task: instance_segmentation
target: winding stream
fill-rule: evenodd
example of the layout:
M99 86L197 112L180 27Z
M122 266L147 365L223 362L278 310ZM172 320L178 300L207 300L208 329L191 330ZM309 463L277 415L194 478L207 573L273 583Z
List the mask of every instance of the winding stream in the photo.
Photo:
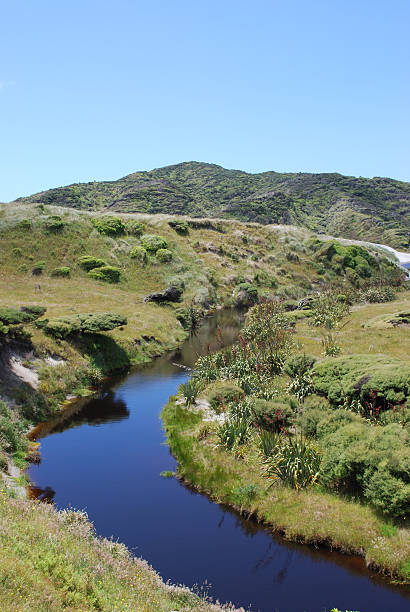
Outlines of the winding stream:
M401 612L409 609L409 593L367 573L363 560L287 542L270 534L267 530L181 485L177 480L159 477L162 470L176 470L175 461L166 446L159 416L162 407L187 377L188 373L174 363L193 365L199 352L207 351L208 344L216 349L219 325L223 329L225 344L234 341L242 322L239 313L223 311L204 322L197 337L186 342L178 353L161 358L143 369L111 382L98 398L76 404L68 417L48 423L38 429L38 436L41 440L41 464L30 466L29 475L33 483L33 494L40 498L52 500L59 509L69 506L86 510L100 535L113 536L126 544L135 555L144 557L166 580L191 586L209 582L209 594L216 598L264 612L326 612L333 607L364 612Z

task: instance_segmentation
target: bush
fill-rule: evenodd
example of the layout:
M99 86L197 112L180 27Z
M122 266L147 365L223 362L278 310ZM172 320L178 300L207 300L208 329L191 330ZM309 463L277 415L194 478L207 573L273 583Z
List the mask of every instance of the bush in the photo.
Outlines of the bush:
M232 450L233 448L245 444L249 436L249 426L247 421L243 419L228 419L219 427L218 434L220 444L228 450Z
M290 437L279 446L278 452L273 455L266 461L267 467L266 474L272 478L277 479L297 490L304 488L317 482L319 476L321 460L321 456L317 448L310 443L302 439Z
M132 219L125 221L125 229L126 233L133 236L140 237L144 232L144 225L140 222L136 220Z
M89 276L97 280L101 280L102 281L111 283L115 283L119 282L121 273L119 269L113 266L106 265L90 270L88 273Z
M288 403L279 402L272 400L267 400L256 398L252 398L251 408L253 416L253 422L256 427L269 431L276 432L282 431L289 426L293 413Z
M56 232L62 230L65 224L64 223L61 217L57 215L52 215L47 217L46 217L43 222L46 229L48 231Z
M109 331L113 329L127 324L127 318L116 313L104 312L100 313L93 313L81 314L51 319L44 327L44 331L55 338L64 339L72 335L87 333L96 333L104 331Z
M388 470L381 468L374 472L367 483L365 490L365 497L373 506L385 514L397 517L406 515L409 511L410 493L410 484L392 475Z
M381 357L376 355L356 355L347 357L329 358L314 366L314 387L317 393L326 395L332 404L340 406L346 399L350 401L358 398L363 404L368 404L379 410L387 409L396 404L402 404L410 395L410 366L405 362L392 358Z
M322 411L322 419L318 422L316 430L317 436L320 438L336 432L341 427L354 423L362 423L360 417L351 412L341 409L328 411L325 415Z
M82 256L77 260L80 267L87 271L87 272L93 269L105 266L107 265L105 261L96 257L88 255L83 255L85 256Z
M147 252L145 248L141 246L135 246L130 252L130 257L136 260L141 263L146 263L147 259Z
M198 380L194 378L190 378L187 382L180 385L179 389L182 393L185 399L187 406L190 406L196 402L197 397L200 390L200 384Z
M172 228L179 234L183 235L187 235L189 230L188 222L184 221L170 221L169 220L168 225Z
M92 223L99 233L110 236L117 235L124 233L126 226L121 218L109 215L104 216L99 218L93 218Z
M54 277L69 277L70 275L70 268L68 267L63 266L63 267L56 268L51 271L51 276Z
M221 411L229 402L239 401L243 394L243 390L234 382L227 380L225 381L218 381L208 386L203 394L208 400L212 408L217 412Z
M0 309L0 322L6 325L15 325L17 324L31 322L42 316L46 312L46 308L41 306L23 306L19 310L12 308L4 307Z
M158 249L156 253L156 257L158 261L162 263L166 263L171 261L173 257L173 253L170 250L166 249Z
M410 471L410 459L409 436L399 424L391 424L384 427L371 427L362 420L357 421L339 428L321 439L321 445L324 449L325 453L321 469L321 481L331 487L354 492L363 495L373 504L384 513L399 516L404 514L406 505L408 510Z
M286 361L284 371L291 377L302 376L310 370L312 369L316 361L316 358L305 354L292 357Z
M39 261L33 265L32 271L32 275L41 275L45 267L45 262L43 261Z
M369 278L371 275L371 269L368 265L364 265L360 264L356 266L355 270L358 275L362 278Z
M359 295L359 300L364 302L375 303L381 303L393 301L396 299L396 294L392 287L386 286L388 287L370 287L366 289L361 291Z
M160 249L166 249L168 245L166 240L162 237L157 235L147 234L141 235L141 242L143 247L150 253L156 253Z

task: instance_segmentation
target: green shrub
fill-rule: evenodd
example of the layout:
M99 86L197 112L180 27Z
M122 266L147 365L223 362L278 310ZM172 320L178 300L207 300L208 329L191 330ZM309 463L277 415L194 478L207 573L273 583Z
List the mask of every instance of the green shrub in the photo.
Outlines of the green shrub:
M20 247L16 247L12 249L12 253L14 257L18 258L22 256L22 249Z
M354 423L362 423L360 417L351 412L340 409L328 411L325 415L322 410L322 418L318 423L316 429L317 436L320 438L336 432L341 427Z
M56 268L51 271L51 276L54 277L69 277L70 275L70 269L69 267L61 266L63 267Z
M360 264L356 266L355 270L358 275L362 278L369 278L371 275L371 268L367 265L362 265Z
M317 429L319 424L324 418L326 413L322 409L318 408L303 408L302 412L298 414L297 419L297 425L300 430L305 436L315 438L317 435Z
M408 515L410 500L410 484L392 475L388 470L382 468L375 471L366 484L365 493L366 499L376 508L385 514L397 517Z
M87 272L93 269L105 266L107 265L105 261L96 257L88 255L83 255L85 256L82 256L77 260L80 267L87 271Z
M307 441L296 437L289 437L280 445L277 452L267 459L266 464L267 465L266 474L273 479L277 479L297 490L304 488L317 482L320 473L321 455L316 447Z
M93 218L92 223L99 233L110 236L123 234L126 228L126 226L121 218L109 215L105 215L99 218Z
M106 282L115 283L119 282L121 272L117 267L105 265L91 270L87 274L92 278Z
M189 230L188 222L184 221L170 221L169 220L168 225L172 228L179 234L183 235L187 235Z
M94 333L105 331L109 331L127 324L127 318L116 313L104 312L99 313L90 313L74 315L52 319L44 326L44 331L48 334L59 339L64 339L75 334Z
M247 421L243 419L228 419L218 428L218 435L221 445L225 447L227 450L231 450L236 447L245 444L249 436L249 426Z
M41 306L23 306L19 310L12 308L4 307L0 309L0 322L6 325L15 325L17 324L31 322L40 317L46 312L46 308Z
M130 257L141 263L146 263L147 259L147 252L145 248L141 246L135 246L130 252Z
M20 230L26 231L31 230L32 224L30 220L28 219L24 219L16 224L16 228Z
M47 231L55 232L60 231L62 230L65 224L64 223L61 217L57 215L53 215L46 217L43 221L43 223Z
M314 364L317 360L313 357L305 354L294 356L287 360L285 366L284 370L290 377L299 376L303 375L312 369Z
M132 219L125 221L125 230L127 234L134 236L139 237L144 233L144 228L145 230L143 223L133 219Z
M185 399L187 407L195 403L196 400L201 387L201 386L198 380L194 378L190 378L187 382L180 385L179 389L182 393Z
M205 390L204 395L208 400L212 408L218 413L222 408L231 402L239 401L243 394L243 390L234 382L228 380L222 381L223 380L210 384Z
M149 234L145 234L141 236L141 242L143 247L150 253L156 253L160 249L166 249L168 245L166 240L161 236Z
M370 287L361 291L359 295L359 300L364 302L375 303L381 303L393 301L396 299L396 294L392 287L376 287Z
M329 358L314 366L314 387L316 392L327 396L330 402L335 405L340 405L346 400L358 399L363 403L369 403L379 410L384 410L395 404L402 404L410 395L410 366L405 362L392 358L382 357L375 355L355 355L345 357Z
M156 252L156 257L159 262L164 263L170 262L173 258L173 254L170 250L166 249L158 249Z
M359 277L355 270L349 267L347 267L345 271L346 277L351 284L356 287L360 286L359 285Z
M252 398L251 406L253 418L253 422L256 427L269 431L276 432L280 432L289 426L293 413L291 408L288 403L271 400L267 400L256 398Z
M41 275L45 267L45 262L43 261L39 261L33 265L32 270L32 275Z

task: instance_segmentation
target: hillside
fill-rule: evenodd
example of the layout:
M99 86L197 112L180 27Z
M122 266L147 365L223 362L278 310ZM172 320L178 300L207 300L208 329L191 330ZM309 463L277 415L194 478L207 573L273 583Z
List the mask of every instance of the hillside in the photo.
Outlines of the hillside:
M410 224L410 184L387 178L359 178L332 173L315 174L266 172L258 174L250 174L242 171L225 169L218 165L196 162L187 162L145 172L136 172L115 181L76 184L49 190L23 198L18 198L17 202L38 203L68 207L89 211L107 210L111 212L142 213L158 213L227 218L257 222L263 224L282 223L303 226L317 232L322 232L332 235L383 243L398 248L407 249L410 244L409 232Z

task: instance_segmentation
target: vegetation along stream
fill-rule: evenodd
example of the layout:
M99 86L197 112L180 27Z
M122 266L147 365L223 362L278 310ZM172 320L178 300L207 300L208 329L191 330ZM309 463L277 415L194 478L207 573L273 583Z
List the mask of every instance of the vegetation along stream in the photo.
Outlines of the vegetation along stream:
M222 507L184 486L176 478L162 478L160 472L177 468L166 444L159 416L163 406L190 373L180 365L192 366L199 354L218 346L222 329L225 345L235 340L243 320L242 314L234 311L222 311L204 322L196 336L185 343L178 352L158 360L143 369L111 382L97 398L74 405L71 414L39 427L37 431L41 442L41 463L30 467L33 495L54 502L59 509L70 506L87 511L99 534L121 540L138 556L145 558L166 579L191 586L206 584L212 597L254 610L288 612L322 612L336 606L341 609L378 612L408 610L408 593L367 571L363 560L287 542L250 520L246 520L228 508Z

